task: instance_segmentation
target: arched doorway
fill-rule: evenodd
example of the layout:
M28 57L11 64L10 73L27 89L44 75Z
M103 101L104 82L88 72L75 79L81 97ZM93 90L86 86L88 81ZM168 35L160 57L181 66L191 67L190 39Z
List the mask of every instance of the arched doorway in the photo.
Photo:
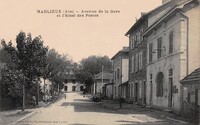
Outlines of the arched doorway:
M161 72L160 71L157 75L156 80L157 85L156 88L157 92L156 90L156 96L158 97L162 97L163 95L163 90L164 78L164 74Z
M84 87L82 86L80 86L80 91L83 91L84 89Z
M68 91L68 86L64 86L64 91Z
M76 86L72 86L72 90L73 92L76 91Z

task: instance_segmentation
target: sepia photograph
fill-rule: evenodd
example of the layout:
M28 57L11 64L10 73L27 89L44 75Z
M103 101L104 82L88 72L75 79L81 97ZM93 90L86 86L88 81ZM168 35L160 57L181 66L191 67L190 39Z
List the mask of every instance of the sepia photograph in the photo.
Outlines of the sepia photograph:
M200 125L200 0L90 0L0 0L0 109L0 125Z

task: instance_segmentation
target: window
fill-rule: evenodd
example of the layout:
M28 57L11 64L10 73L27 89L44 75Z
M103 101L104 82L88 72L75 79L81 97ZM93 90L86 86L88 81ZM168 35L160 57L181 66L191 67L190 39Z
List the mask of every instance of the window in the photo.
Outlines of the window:
M162 72L159 72L157 75L156 81L157 83L157 88L156 91L157 89L156 93L157 98L158 97L162 97L163 95L163 88L164 76Z
M134 37L134 45L136 48L137 44L137 38L138 40L137 33Z
M143 29L141 29L140 32L140 40L142 43L143 39L143 35L142 37Z
M64 83L68 83L68 80L67 79L63 80L66 82Z
M142 57L143 55L142 50L139 54L139 68L141 71L143 66L142 61Z
M173 53L173 47L174 35L172 30L169 35L169 54Z
M133 89L132 91L133 85L134 84L130 83L130 96L132 99L133 95L132 97L133 93Z
M117 79L121 78L120 77L119 69L117 69Z
M139 54L137 52L135 59L135 71L138 71L139 67Z
M115 70L114 75L115 81L117 78L117 71Z
M158 59L161 58L162 54L162 37L159 37L157 40L157 57Z
M131 49L135 48L134 47L134 37L131 37L130 42Z
M149 46L149 62L152 62L153 52L153 43L150 43Z
M131 68L132 73L134 73L135 67L135 59L133 54L132 56L132 70Z
M190 102L190 92L188 92L187 95L187 102Z
M75 84L76 82L76 80L72 80L72 83Z
M140 32L137 33L138 38L137 39L138 43L142 42L140 40Z

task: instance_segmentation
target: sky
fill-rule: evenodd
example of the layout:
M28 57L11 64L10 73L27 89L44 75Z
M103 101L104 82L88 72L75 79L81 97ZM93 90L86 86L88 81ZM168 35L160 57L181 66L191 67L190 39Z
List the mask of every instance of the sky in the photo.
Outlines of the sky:
M1 0L0 9L0 39L4 39L9 42L11 39L14 44L15 40L17 34L21 31L32 34L32 38L41 35L45 45L55 49L61 54L68 54L72 58L74 62L79 62L82 58L86 58L91 55L103 56L106 55L111 58L124 46L128 46L128 37L124 35L131 27L135 22L141 15L141 12L147 12L162 4L161 3L161 0L95 0ZM61 13L42 13L40 12L44 10L61 10ZM86 13L82 13L83 10L89 14L98 15L98 17L86 17ZM75 17L61 17L67 14L67 16L75 14ZM84 15L84 17L77 17L79 13ZM103 13L99 13L100 9ZM40 13L38 13L39 9Z

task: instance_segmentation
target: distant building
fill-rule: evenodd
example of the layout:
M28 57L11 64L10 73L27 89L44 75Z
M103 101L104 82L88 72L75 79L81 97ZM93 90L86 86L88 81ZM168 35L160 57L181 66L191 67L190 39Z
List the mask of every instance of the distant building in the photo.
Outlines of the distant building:
M129 94L129 88L128 83L129 77L128 73L129 69L129 47L123 47L123 49L116 53L111 59L113 63L113 74L114 90L113 97L114 99L118 99L120 97L124 98L128 98L130 97Z
M40 90L44 93L45 93L43 98L45 101L49 99L52 94L51 91L52 87L51 89L52 84L50 80L49 79L45 79L45 80L42 78L40 78L41 84L40 84L42 89Z
M82 83L78 80L77 79L75 76L75 74L67 74L66 73L64 82L63 85L64 83L63 90L65 92L77 92L85 90L84 89L84 84Z
M104 71L102 72L98 73L100 74L95 75L95 82L93 88L94 86L94 93L97 95L102 96L102 97L106 95L105 84L113 82L112 81L112 73L111 73Z

